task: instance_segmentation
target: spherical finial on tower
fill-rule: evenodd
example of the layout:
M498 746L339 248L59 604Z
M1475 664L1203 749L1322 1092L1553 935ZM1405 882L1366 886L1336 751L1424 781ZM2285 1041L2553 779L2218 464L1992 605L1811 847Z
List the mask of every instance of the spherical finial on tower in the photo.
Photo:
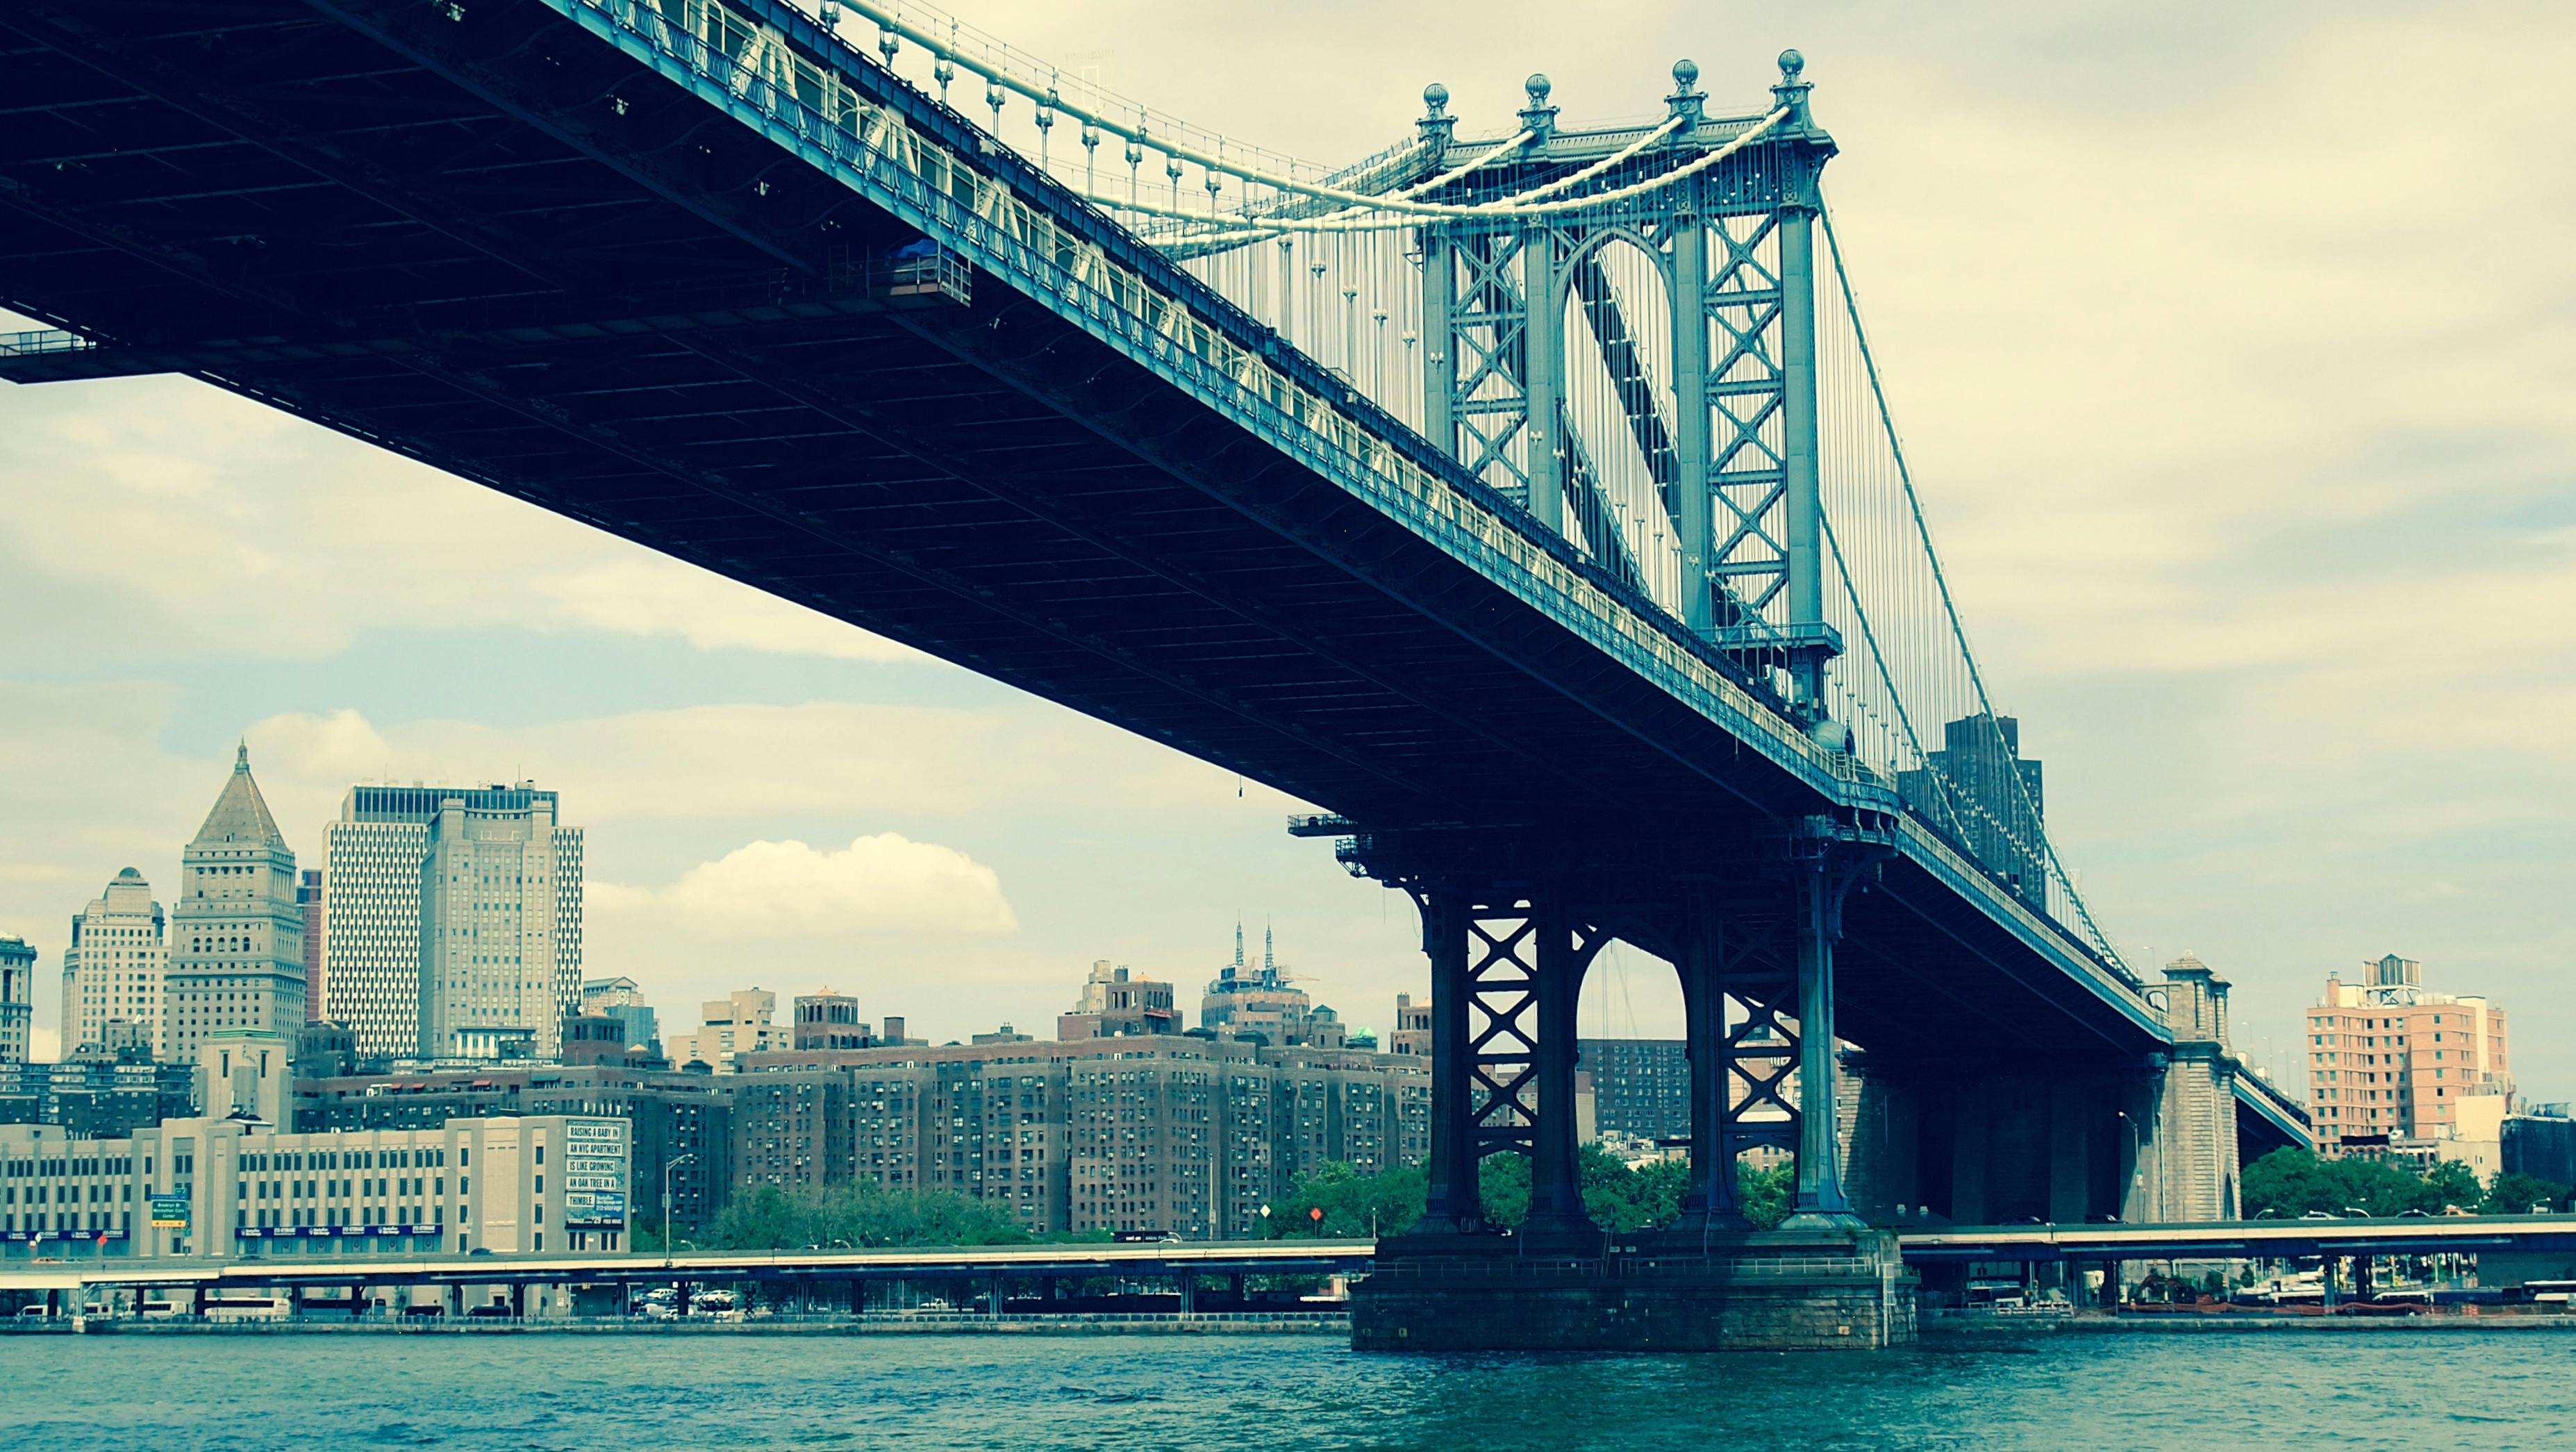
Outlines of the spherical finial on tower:
M1551 82L1544 73L1532 73L1525 82L1525 89L1533 107L1544 106L1547 102L1551 89Z
M1785 80L1795 82L1802 72L1804 63L1802 55L1796 49L1786 49L1778 56L1778 64Z
M1426 110L1425 115L1416 124L1425 140L1445 145L1454 133L1455 119L1447 115L1446 107L1451 95L1444 84L1434 82L1424 88L1422 95Z
M1693 60L1685 58L1676 61L1671 69L1676 91L1665 99L1674 117L1685 125L1695 127L1701 120L1705 97L1695 88L1700 69Z

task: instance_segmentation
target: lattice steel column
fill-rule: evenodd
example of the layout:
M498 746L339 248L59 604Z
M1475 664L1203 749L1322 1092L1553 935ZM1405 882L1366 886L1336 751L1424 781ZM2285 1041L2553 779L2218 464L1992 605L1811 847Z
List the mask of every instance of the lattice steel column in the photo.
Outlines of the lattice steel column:
M1426 1233L1471 1233L1483 1229L1473 1053L1470 1044L1469 904L1455 888L1438 887L1417 896L1424 923L1424 946L1432 966L1432 1093L1426 1215L1419 1229Z
M1467 1031L1472 1117L1479 1158L1500 1149L1532 1153L1537 1112L1536 1077L1539 1028L1536 913L1527 900L1504 897L1468 906L1466 925L1466 977L1471 1018Z
M1432 971L1433 1083L1425 1233L1473 1234L1486 1228L1479 1179L1482 1158L1499 1151L1531 1156L1533 1190L1529 1228L1540 1232L1589 1230L1580 1199L1574 1084L1579 993L1583 975L1607 937L1542 897L1437 884L1416 889Z

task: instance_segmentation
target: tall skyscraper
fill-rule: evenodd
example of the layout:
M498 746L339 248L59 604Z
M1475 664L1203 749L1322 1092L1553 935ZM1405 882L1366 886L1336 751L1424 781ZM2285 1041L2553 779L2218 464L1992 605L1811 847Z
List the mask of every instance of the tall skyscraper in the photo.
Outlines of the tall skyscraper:
M326 921L323 898L323 871L305 868L300 875L297 897L304 935L303 947L306 976L307 1022L323 1020L327 997L327 988L324 971L324 953L326 938Z
M180 892L171 914L170 962L164 987L163 1058L192 1063L207 1039L249 1033L273 1034L290 1044L305 1021L305 974L296 862L253 778L244 745L238 752L235 766L198 834L183 850Z
M125 867L72 922L69 945L63 956L63 991L60 1050L66 1060L85 1045L105 1045L105 1024L121 1019L141 1027L157 1055L167 1049L163 1028L165 981L169 960L167 924L162 905L153 899L150 885L135 868Z
M22 1064L27 1062L32 1018L33 983L36 952L19 937L0 933L0 1064Z
M2017 718L1981 714L1945 722L1942 748L1926 752L1924 768L1899 772L1900 794L1935 825L1955 833L1980 863L2000 876L2015 895L2041 914L2048 911L2048 866L2044 845L2043 763L2020 755Z
M330 826L323 886L325 1016L354 1030L360 1056L494 1057L522 1042L542 1057L559 1052L562 1020L581 1011L583 832L560 824L558 794L523 783L472 788L355 786L345 795L341 819Z

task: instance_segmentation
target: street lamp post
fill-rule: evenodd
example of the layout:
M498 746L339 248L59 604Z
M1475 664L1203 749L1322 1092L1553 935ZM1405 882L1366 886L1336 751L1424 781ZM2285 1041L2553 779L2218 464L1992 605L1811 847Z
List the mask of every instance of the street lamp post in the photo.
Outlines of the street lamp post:
M677 1168L694 1160L694 1153L683 1153L666 1162L664 1173L664 1187L662 1201L666 1267L672 1264L672 1251L671 1226L673 1201L672 1178Z

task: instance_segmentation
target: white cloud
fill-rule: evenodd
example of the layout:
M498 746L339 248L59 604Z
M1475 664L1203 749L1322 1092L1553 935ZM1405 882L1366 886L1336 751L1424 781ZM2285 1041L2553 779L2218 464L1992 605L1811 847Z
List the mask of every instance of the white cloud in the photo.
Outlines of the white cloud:
M844 849L819 849L798 841L758 841L691 868L666 888L647 890L606 882L587 883L588 906L609 917L643 916L707 939L800 939L878 935L994 935L1014 932L1019 924L994 871L960 851L889 832L856 838Z
M0 480L47 479L48 488L13 490L0 518L0 575L13 579L17 629L0 639L0 659L75 660L216 654L266 660L328 657L368 630L497 627L679 637L699 647L864 660L917 659L908 648L502 495L184 378L0 389Z
M436 718L380 728L356 710L278 715L252 725L247 736L265 790L297 843L333 813L350 783L369 780L466 782L529 778L562 791L569 821L618 829L637 822L730 822L815 814L888 819L987 810L1078 813L1099 808L1151 812L1203 797L1233 777L1144 741L1032 700L1017 699L982 709L827 702L792 705L732 704L637 712L503 728Z

